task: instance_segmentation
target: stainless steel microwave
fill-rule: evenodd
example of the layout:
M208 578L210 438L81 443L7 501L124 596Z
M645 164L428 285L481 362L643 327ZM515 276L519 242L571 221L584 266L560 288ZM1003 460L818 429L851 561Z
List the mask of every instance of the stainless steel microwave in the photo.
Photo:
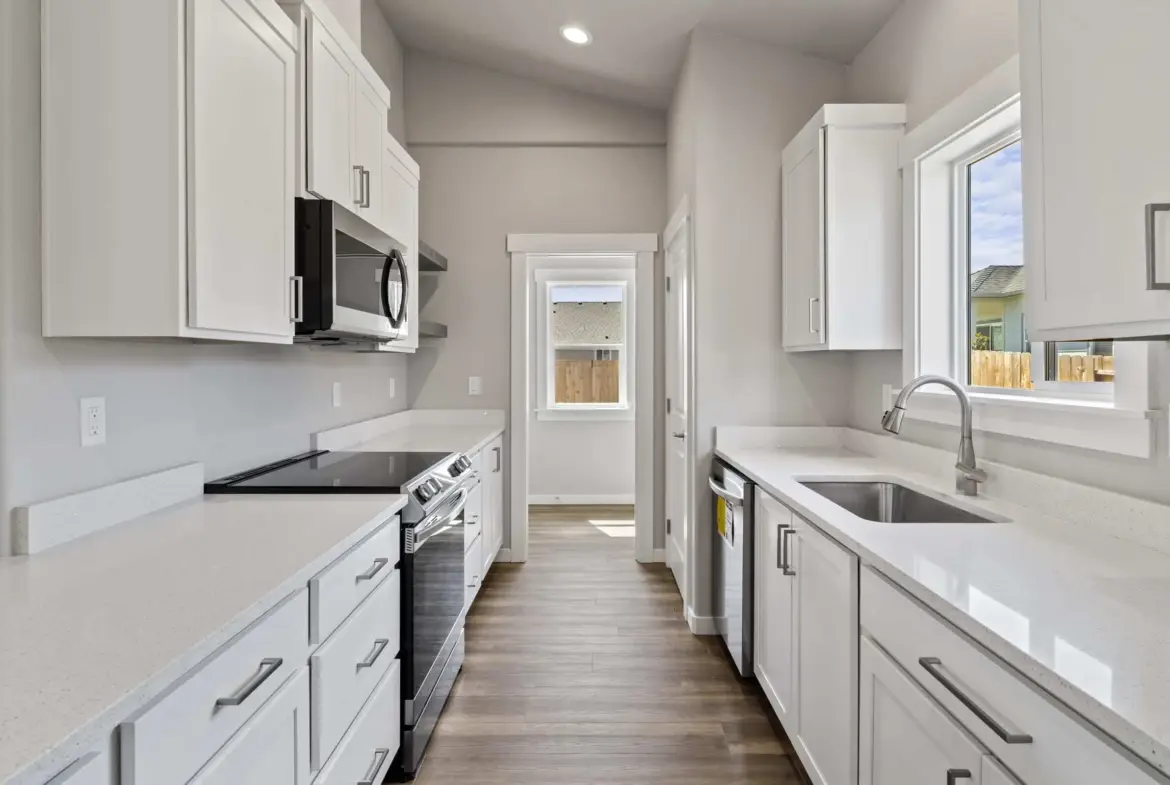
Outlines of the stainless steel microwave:
M338 343L385 343L404 339L408 333L408 306L411 289L405 259L408 249L396 240L333 201L299 198L296 202L296 276L294 289L296 334L297 342Z

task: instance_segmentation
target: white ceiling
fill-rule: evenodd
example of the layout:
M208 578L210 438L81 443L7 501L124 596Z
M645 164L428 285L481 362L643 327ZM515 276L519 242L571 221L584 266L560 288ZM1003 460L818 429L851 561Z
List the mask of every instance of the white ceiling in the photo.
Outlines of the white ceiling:
M639 104L667 107L685 54L689 33L700 23L738 35L848 64L888 19L901 0L378 0L394 32L405 45L445 55L467 62ZM593 34L593 44L577 48L560 39L559 28L569 22L581 24Z

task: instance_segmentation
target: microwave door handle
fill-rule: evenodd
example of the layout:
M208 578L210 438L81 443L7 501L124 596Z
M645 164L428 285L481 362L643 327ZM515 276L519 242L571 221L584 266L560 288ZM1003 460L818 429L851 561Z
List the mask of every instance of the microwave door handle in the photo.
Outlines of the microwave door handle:
M402 252L395 248L387 258L383 274L383 303L386 314L390 321L391 327L397 330L402 328L406 320L410 284L407 267ZM395 266L399 269L401 281L401 290L396 316L390 305L390 273Z

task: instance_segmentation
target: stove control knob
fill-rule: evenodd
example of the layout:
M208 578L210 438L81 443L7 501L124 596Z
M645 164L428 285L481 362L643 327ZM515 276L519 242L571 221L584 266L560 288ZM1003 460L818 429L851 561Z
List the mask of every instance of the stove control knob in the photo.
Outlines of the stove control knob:
M453 479L463 473L464 469L460 461L456 460L451 463L448 468L448 472Z
M442 490L442 486L438 480L432 477L427 483L427 484L431 491L432 496L438 493Z
M415 494L419 501L424 503L428 501L433 495L427 483L424 483L416 489Z

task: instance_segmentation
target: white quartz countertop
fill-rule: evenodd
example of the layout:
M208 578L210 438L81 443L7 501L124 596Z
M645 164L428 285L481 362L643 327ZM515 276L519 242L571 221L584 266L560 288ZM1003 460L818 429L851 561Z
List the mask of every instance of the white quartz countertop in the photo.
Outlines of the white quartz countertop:
M973 500L955 496L953 487L895 464L836 448L720 448L716 452L768 492L882 573L1093 724L1163 772L1170 773L1170 555L1080 525L1049 518L1028 509L984 497ZM961 506L974 507L1011 520L1000 524L883 524L864 521L800 484L798 480L871 478L875 476L895 478L933 493L942 493Z
M31 557L0 558L0 784L41 785L67 764L102 741L123 720L294 591L403 507L407 497L395 495L311 496L277 495L201 497Z
M503 433L504 427L483 424L441 425L437 424L411 424L354 445L348 449L359 451L455 451L471 455L481 450L493 439Z

